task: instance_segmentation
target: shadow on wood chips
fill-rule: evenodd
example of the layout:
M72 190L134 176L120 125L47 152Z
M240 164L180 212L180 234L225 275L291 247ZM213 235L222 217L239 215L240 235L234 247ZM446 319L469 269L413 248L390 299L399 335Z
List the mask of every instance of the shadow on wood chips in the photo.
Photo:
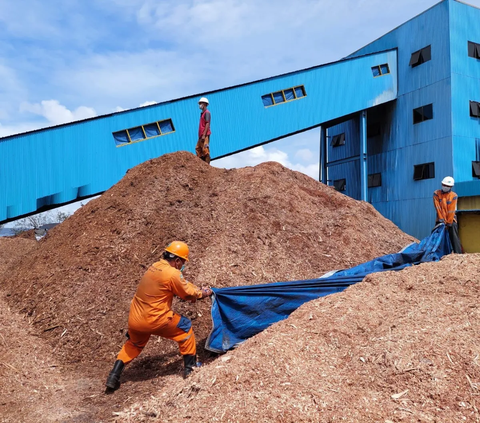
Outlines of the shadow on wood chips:
M411 273L422 281L427 299L430 278L445 261L451 268L478 264L478 256L450 257L440 263L370 277L342 293L305 304L290 317L246 342L238 349L219 357L202 349L211 327L210 300L188 303L176 300L174 309L192 319L201 361L208 364L187 381L181 379L182 362L176 344L153 336L141 356L125 369L122 388L110 397L103 394L104 381L125 338L129 306L137 284L147 267L159 258L165 244L177 238L188 243L192 254L184 276L195 283L223 287L315 278L330 270L347 268L401 249L413 240L366 203L353 200L300 173L271 162L252 167L228 170L211 167L185 151L159 157L129 170L119 183L86 205L38 242L24 238L0 239L2 285L1 316L7 323L1 327L2 352L0 374L0 409L3 421L58 421L186 421L331 421L336 416L352 421L419 419L441 415L439 408L458 419L462 411L469 420L475 411L471 396L478 391L478 361L473 361L474 344L468 344L469 351L452 349L430 342L431 328L436 328L435 313L423 304L414 282L408 291L403 286ZM447 379L453 375L442 365L463 368L470 359L470 368L455 382L465 391L454 401L445 401ZM416 386L425 389L422 410L415 404ZM450 309L452 322L456 311L479 313L469 308ZM436 292L444 309L449 300ZM462 301L468 302L469 289L462 290ZM409 391L396 399L391 398L400 389ZM448 289L451 295L459 292L457 287ZM473 289L478 282L478 278L469 282ZM443 336L451 335L444 326ZM425 315L417 315L420 306Z

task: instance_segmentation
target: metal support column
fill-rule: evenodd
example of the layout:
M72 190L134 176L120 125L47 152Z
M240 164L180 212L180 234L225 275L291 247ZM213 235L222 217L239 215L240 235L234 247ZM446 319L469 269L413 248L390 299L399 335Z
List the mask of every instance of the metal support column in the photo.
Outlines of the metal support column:
M327 160L326 155L327 149L327 145L326 127L322 125L320 128L320 146L319 169L319 181L327 185L327 165L326 167Z
M360 156L361 196L361 200L367 201L368 197L368 181L367 158L367 110L360 111Z

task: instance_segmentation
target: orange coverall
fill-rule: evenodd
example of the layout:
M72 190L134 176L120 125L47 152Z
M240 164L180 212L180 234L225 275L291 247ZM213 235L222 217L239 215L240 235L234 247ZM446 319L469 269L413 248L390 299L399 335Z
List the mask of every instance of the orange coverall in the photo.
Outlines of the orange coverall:
M437 213L436 223L444 223L450 226L456 219L455 214L457 206L458 195L452 191L444 193L441 189L435 191L433 195L433 199L435 208Z
M192 328L191 321L187 318L175 313L171 308L174 295L188 301L194 302L202 297L201 289L184 279L182 273L177 269L173 267L164 259L153 264L146 272L141 280L131 303L128 322L128 330L129 338L116 358L127 364L140 354L152 334L176 341L179 345L181 355L196 355L195 337Z

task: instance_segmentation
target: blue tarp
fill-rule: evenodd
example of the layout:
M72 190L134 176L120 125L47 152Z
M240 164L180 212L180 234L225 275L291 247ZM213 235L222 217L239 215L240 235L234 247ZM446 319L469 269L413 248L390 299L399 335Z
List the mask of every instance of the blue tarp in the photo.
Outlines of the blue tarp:
M350 269L333 272L317 279L246 286L213 289L213 301L211 313L213 324L212 330L207 340L205 348L214 352L224 352L237 346L250 337L262 331L274 323L284 319L305 302L334 293L341 292L349 286L363 280L365 276L371 273L389 270L400 270L408 266L426 262L437 261L444 255L451 253L452 249L445 225L442 224L434 228L430 236L417 243L411 244L398 253L383 256Z

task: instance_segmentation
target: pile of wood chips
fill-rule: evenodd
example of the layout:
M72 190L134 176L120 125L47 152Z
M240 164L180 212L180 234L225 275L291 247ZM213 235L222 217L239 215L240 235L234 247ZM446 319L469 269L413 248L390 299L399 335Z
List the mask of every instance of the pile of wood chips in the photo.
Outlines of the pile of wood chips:
M370 204L353 200L307 176L271 162L248 168L226 170L209 166L186 151L157 158L131 169L119 183L80 209L40 241L18 238L0 242L1 255L10 258L0 263L0 312L22 327L19 342L10 343L14 326L0 328L5 345L12 345L10 354L0 357L4 362L0 393L9 392L7 384L16 379L23 387L63 385L55 397L61 414L50 413L51 421L68 416L79 421L108 421L115 415L119 421L332 421L343 419L350 421L453 421L478 418L475 400L480 382L478 365L478 255L450 256L441 261L394 273L388 272L372 276L345 291L304 305L293 314L224 356L211 355L202 348L211 328L210 299L192 304L176 301L173 308L192 319L201 361L208 364L187 381L181 379L182 364L176 343L153 337L140 357L125 369L122 387L112 396L103 395L104 381L125 338L129 306L138 282L150 264L158 260L165 245L176 238L190 245L190 259L184 276L193 283L222 287L316 278L331 270L348 268L385 254L394 253L415 240L379 214ZM21 402L28 389L8 393L12 400L0 407L6 417L22 404L26 415L39 404ZM28 384L24 372L15 373L19 362L13 358L23 356L31 368ZM44 365L38 365L39 355L26 354L37 341ZM52 371L49 363L53 363L60 372Z

